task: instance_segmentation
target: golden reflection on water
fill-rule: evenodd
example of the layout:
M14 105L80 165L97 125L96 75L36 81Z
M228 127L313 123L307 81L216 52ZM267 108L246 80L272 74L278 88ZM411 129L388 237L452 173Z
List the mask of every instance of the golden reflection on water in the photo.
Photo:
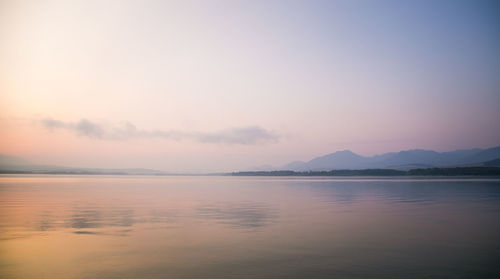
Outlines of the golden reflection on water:
M498 255L500 227L491 222L500 216L500 181L410 181L316 180L264 179L233 177L145 177L111 176L28 176L0 176L0 278L289 278L345 276L350 277L394 277L412 274L433 275L436 269L442 268L447 272L455 272L459 263L468 262L479 267L473 272L498 272L487 258ZM469 255L455 253L467 249Z

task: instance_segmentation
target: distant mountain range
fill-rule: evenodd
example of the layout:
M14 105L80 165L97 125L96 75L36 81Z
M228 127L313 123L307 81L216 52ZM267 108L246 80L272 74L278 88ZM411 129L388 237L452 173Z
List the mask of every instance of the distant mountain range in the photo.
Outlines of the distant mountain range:
M439 167L450 166L462 166L479 164L500 158L500 146L492 148L484 149L474 148L476 149L459 150L448 152L439 152L428 150L416 149L397 152L386 153L369 157L359 155L351 151L347 150L340 151L315 158L307 162L295 161L275 169L283 170L304 171L323 171L343 169L377 169L384 168L404 170L419 168Z
M437 167L468 167L491 166L500 166L500 146L492 148L484 149L475 148L475 149L458 150L450 152L439 152L428 150L415 149L397 152L386 153L369 157L359 155L351 151L347 150L340 151L315 158L307 162L299 161L295 161L280 167L274 167L266 165L249 169L247 171L269 171L286 170L299 172L312 171L349 170L378 169L391 169L404 171ZM25 173L48 174L116 174L139 175L172 175L172 173L156 170L139 168L123 169L113 169L81 168L34 164L21 158L3 155L0 154L0 173Z

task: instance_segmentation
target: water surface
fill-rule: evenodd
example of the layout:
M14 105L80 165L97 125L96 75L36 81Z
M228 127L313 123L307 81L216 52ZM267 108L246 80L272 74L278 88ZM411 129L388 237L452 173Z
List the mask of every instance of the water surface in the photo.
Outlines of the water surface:
M489 278L500 277L500 179L360 178L206 177L89 176L35 175L12 176L3 175L0 179L0 278Z

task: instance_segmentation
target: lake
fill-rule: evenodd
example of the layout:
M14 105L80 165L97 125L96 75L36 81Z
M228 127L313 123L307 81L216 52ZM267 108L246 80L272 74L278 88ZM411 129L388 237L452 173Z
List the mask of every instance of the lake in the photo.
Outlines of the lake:
M0 180L0 278L301 278L500 278L500 179L467 178L362 178L170 176L152 176L1 175Z

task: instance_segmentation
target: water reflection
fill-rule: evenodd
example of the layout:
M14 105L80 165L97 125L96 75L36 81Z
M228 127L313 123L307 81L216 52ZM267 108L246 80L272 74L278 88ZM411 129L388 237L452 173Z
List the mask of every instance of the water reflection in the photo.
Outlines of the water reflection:
M247 229L263 227L274 221L274 213L269 206L261 204L249 202L231 203L233 202L220 202L218 203L210 203L202 204L197 207L197 217L206 220L213 220L219 224L227 225L231 227Z
M71 180L53 176L37 178L21 176L0 181L0 278L154 278L409 278L461 277L464 273L472 278L500 277L500 268L497 264L500 253L500 180L478 181L446 180L342 179L302 179L207 177L106 177L72 176Z
M36 223L35 230L42 231L46 231L50 230L54 228L54 221L50 212L46 211L45 211L38 217L38 221L36 221Z
M71 229L72 228L82 229L83 228L97 228L102 226L102 214L100 211L94 210L77 210L76 212L71 215L69 221Z
M31 222L35 225L27 227L34 231L42 232L69 228L71 233L83 235L99 235L114 234L124 236L133 231L134 225L143 224L149 224L152 229L159 229L174 228L182 225L178 222L181 218L185 221L193 218L203 222L212 222L236 229L257 229L273 223L276 219L276 212L269 204L246 201L239 202L199 202L191 207L187 207L180 209L169 209L159 208L136 210L129 208L92 207L78 206L68 210L66 215L58 215L46 210L41 214L32 217L36 219ZM120 227L132 227L129 229L116 229ZM20 225L29 225L29 222L24 223Z
M140 222L156 224L163 224L165 228L166 227L174 227L180 218L185 217L184 215L180 213L178 209L175 210L171 209L166 209L156 208L154 209L149 210L148 215L148 216L143 218Z
M383 200L387 202L404 203L430 204L448 202L454 202L459 200L466 201L488 201L497 202L500 200L500 196L497 182L485 180L473 181L464 180L460 181L436 180L399 181L397 180L375 181L366 181L362 179L358 180L342 181L335 182L327 181L307 182L308 188L312 190L319 199L325 202L339 204L357 203L372 200ZM298 185L304 186L304 182Z
M101 234L103 233L91 231L75 231L72 233L77 234L87 234L94 235Z

